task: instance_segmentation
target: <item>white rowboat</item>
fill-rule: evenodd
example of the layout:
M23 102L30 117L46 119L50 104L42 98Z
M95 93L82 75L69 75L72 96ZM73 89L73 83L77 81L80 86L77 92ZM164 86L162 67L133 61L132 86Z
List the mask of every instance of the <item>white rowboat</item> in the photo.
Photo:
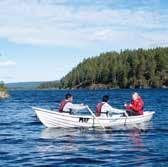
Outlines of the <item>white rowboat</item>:
M144 115L134 116L128 117L120 116L114 117L116 116L109 117L105 116L97 117L97 119L90 115L72 115L68 113L62 113L55 111L48 110L35 107L32 107L35 111L40 121L47 127L60 127L67 128L86 127L88 128L93 127L100 127L100 122L104 127L108 128L112 128L118 126L122 126L134 124L138 124L150 121L152 119L153 115L156 112L150 112L148 111L144 112Z

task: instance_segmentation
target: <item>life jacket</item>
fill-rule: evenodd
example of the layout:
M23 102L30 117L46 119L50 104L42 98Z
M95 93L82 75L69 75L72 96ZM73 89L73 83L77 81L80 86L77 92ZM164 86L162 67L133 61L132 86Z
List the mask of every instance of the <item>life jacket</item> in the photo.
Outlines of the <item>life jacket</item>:
M104 104L102 101L100 104L99 102L96 106L96 115L98 118L101 114L101 111L102 107Z
M69 101L63 100L62 100L60 104L59 110L57 111L62 112L63 112L63 110L65 106Z
M143 112L144 106L144 100L143 102L142 98L139 98L133 102L134 109L133 107L133 109L136 113L137 111L139 115L143 115L144 110Z
M131 104L133 105L131 106L127 106L126 109L130 110L130 109L138 113L138 115L143 115L144 110L143 112L144 107L144 103L141 97L137 98L139 99L133 100L132 100Z

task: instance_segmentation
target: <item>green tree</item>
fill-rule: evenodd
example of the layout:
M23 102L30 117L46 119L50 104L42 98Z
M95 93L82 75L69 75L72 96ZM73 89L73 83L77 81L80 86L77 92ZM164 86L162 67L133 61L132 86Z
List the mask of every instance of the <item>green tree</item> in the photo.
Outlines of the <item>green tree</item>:
M66 75L60 80L59 88L87 87L93 84L101 84L113 87L128 88L137 87L135 88L152 87L156 87L168 86L168 47L163 48L159 48L151 49L143 50L145 49L130 50L126 50L119 52L111 52L103 53L98 56L86 59L74 68ZM57 87L58 85L44 83L43 87Z

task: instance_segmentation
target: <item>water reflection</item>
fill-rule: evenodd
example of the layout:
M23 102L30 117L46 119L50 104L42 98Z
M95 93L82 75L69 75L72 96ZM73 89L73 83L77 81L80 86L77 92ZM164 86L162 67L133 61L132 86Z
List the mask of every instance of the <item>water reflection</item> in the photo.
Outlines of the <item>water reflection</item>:
M115 129L108 129L104 131L101 129L89 129L83 128L85 129L71 128L67 129L63 128L47 128L42 130L40 137L43 141L40 145L39 143L37 147L38 152L44 156L49 155L56 160L67 161L67 159L71 159L75 158L78 159L82 157L89 158L93 160L104 160L103 162L108 164L116 161L116 165L119 160L124 164L130 165L133 164L141 164L143 161L148 159L149 152L147 148L143 139L143 135L151 128L151 124L146 124L138 125L139 129L135 128L131 129L126 128L121 130ZM132 157L130 162L127 160Z
M69 136L73 136L74 133L77 133L77 129L75 130L76 129L72 129L68 128L70 129L60 128L47 128L43 129L41 134L41 138L48 139L56 139L62 137Z
M28 106L39 106L43 108L48 108L51 106L56 106L57 101L60 101L68 91L14 91L10 92L11 98L1 102L0 108L1 110L0 126L1 124L0 135L0 157L2 157L0 161L0 166L27 166L143 166L147 167L156 166L168 166L168 148L166 144L168 141L168 115L168 107L167 103L168 91L164 89L144 89L138 90L143 97L146 103L146 110L155 110L156 114L153 118L153 128L150 124L149 126L141 124L137 129L135 128L129 129L129 127L108 129L104 131L101 129L45 129L38 120L33 110ZM121 108L126 99L127 102L132 91L132 90L119 90L97 91L74 91L70 92L75 96L76 103L84 102L94 109L96 104L105 93L112 97L112 105ZM161 100L159 105L156 100L160 98Z
M78 129L74 129L56 128L47 128L41 131L41 139L44 139L42 140L47 141L47 144L42 144L37 147L38 152L39 152L44 155L48 154L49 155L56 156L54 160L58 159L64 161L69 158L73 158L76 154L80 152L80 150L78 150L82 147L81 143L78 144L80 136L80 132L82 135L82 130Z
M138 148L145 148L145 146L143 142L142 137L143 133L145 133L149 130L152 129L152 125L151 122L147 122L139 124L137 124L135 129L134 127L130 132L129 135L130 138L133 142Z
M146 132L151 129L152 129L152 125L151 122L145 122L147 123L136 124L136 129L135 126L134 126L116 127L112 129L106 129L104 130L100 128L96 129L92 128L46 128L42 130L41 134L41 138L46 139L61 139L61 137L65 138L66 137L72 138L79 135L84 135L84 134L88 136L88 135L93 134L94 137L99 138L99 137L104 139L104 140L110 137L111 138L113 137L108 135L110 135L122 132L126 134L127 134L128 131L134 139L135 138L139 137L141 132ZM91 137L90 135L89 137Z

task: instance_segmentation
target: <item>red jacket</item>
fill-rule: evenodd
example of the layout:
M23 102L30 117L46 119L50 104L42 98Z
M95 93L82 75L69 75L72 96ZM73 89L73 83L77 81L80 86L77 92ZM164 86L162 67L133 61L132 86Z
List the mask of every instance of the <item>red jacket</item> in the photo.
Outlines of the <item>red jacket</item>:
M143 112L144 104L144 103L141 97L137 98L139 99L133 100L132 99L131 105L127 105L126 108L128 110L132 110L136 112L140 115L143 115L144 110Z

